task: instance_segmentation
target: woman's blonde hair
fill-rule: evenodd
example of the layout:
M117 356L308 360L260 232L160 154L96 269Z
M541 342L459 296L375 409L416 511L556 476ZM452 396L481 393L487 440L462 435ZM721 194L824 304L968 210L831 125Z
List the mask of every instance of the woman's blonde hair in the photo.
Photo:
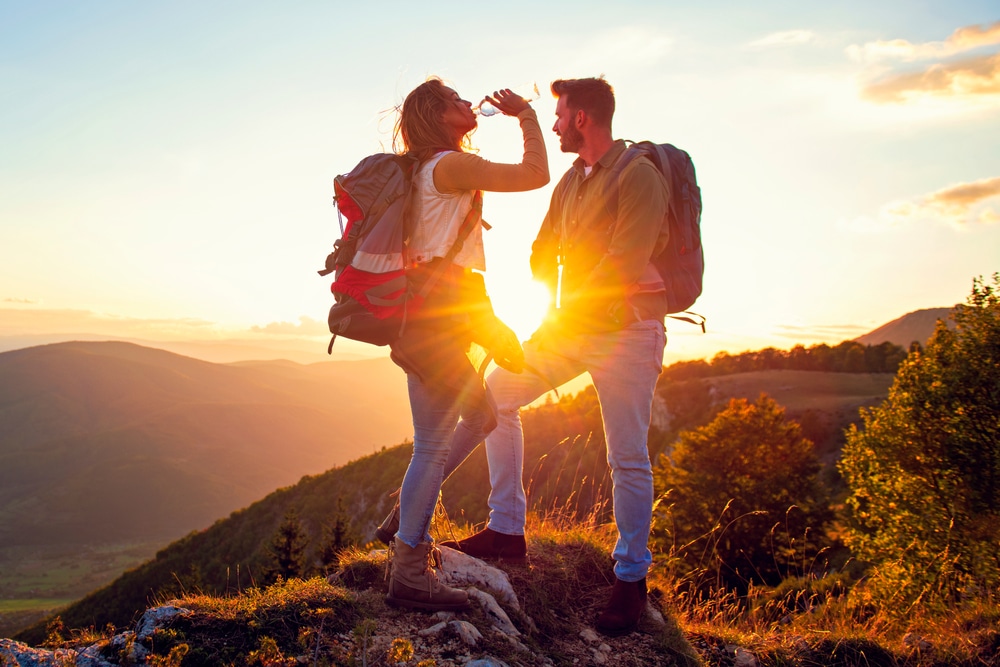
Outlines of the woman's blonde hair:
M424 160L441 150L466 150L471 148L470 132L460 137L456 137L453 130L443 122L443 116L448 104L454 103L450 91L446 91L444 82L439 77L431 77L408 94L398 112L393 137L393 146L396 153L412 155L420 160Z

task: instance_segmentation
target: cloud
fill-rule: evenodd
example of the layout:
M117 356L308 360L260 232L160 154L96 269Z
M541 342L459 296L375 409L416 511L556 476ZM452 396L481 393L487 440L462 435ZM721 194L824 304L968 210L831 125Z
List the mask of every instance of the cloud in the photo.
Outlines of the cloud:
M672 48L673 40L665 36L661 32L645 26L626 26L603 32L594 41L594 47L591 51L591 56L599 55L606 64L610 62L619 65L643 65L650 66L663 59Z
M903 39L870 42L863 45L852 45L847 48L848 55L854 60L865 63L881 62L887 60L896 60L909 61L947 58L979 47L1000 44L1000 20L984 27L976 25L959 28L943 41L938 41L914 44Z
M991 223L1000 222L1000 206L993 208L988 205L994 199L1000 200L1000 176L973 182L953 185L931 194L923 199L923 205L940 212L944 216L959 224L968 222ZM993 205L1000 204L997 200Z
M858 325L845 324L839 325L815 325L809 326L790 324L784 324L775 326L774 335L780 338L787 338L797 341L808 340L825 342L829 341L840 342L853 339L868 332L868 328Z
M798 29L772 33L747 45L753 48L761 48L778 47L801 44L810 42L815 39L815 34L811 31Z
M863 84L861 90L862 97L877 103L899 103L927 97L946 98L964 98L984 96L1000 96L1000 54L989 56L981 56L947 64L936 63L920 71L887 74Z
M946 224L956 228L965 228L974 224L985 225L1000 223L1000 176L971 182L955 184L916 199L891 202L883 206L875 218L860 218L850 225L855 229L868 231L917 224Z
M146 319L109 315L86 310L11 307L0 309L0 335L74 334L72 333L115 336L157 336L170 339L210 335L216 328L214 324L205 320L192 318L172 319ZM14 303L14 299L4 299L9 303ZM27 302L19 300L19 305Z
M19 304L24 305L37 305L40 303L39 301L27 298L22 298L8 297L3 299L3 303Z
M304 335L308 336L325 335L329 335L329 328L327 323L316 320L306 316L300 316L298 324L289 322L271 322L264 326L255 326L251 327L251 331L255 333L271 334L276 335Z
M860 98L881 105L912 105L934 103L927 107L951 110L967 110L1000 105L1000 52L995 48L983 53L982 48L1000 46L1000 21L987 25L976 25L959 28L942 41L912 43L904 39L871 42L847 47L847 55L866 66L858 78Z

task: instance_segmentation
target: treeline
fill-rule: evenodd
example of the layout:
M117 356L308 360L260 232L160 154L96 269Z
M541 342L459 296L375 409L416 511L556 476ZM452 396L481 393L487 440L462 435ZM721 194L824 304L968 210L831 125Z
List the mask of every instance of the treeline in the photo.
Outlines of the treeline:
M662 378L677 381L768 370L793 370L856 373L895 373L909 352L903 348L887 341L878 345L863 345L855 341L846 341L834 346L819 344L808 348L798 344L790 350L780 350L772 347L736 354L720 352L710 361L698 360L676 362L665 369Z

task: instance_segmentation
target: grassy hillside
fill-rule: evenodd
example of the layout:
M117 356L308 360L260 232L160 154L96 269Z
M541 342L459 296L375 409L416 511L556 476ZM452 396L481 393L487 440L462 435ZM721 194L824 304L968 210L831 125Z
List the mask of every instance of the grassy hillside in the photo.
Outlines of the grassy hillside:
M361 543L373 539L373 530L390 506L388 493L399 486L409 458L410 446L404 445L384 450L276 492L204 530L190 535L162 550L151 560L63 611L63 620L72 627L128 623L154 594L195 589L222 593L260 582L270 557L268 547L288 509L295 509L307 540L306 565L316 571L324 531L340 513L347 519L350 535ZM522 419L526 434L525 477L530 507L536 515L562 514L566 519L608 519L610 486L598 402L593 388L524 412ZM663 416L662 422L713 414L730 397L744 393L754 398L762 391L785 392L801 408L835 416L856 403L877 400L878 391L888 386L889 378L878 376L792 371L766 371L698 380L700 391L676 382L660 385L661 397L669 404L669 392L677 391L704 399L705 403L682 416ZM483 522L487 515L488 470L481 447L443 487L444 506L451 517L463 525ZM652 431L651 445L661 443L670 429ZM37 625L26 637L37 640L43 628Z
M485 657L515 667L598 665L622 667L870 667L987 667L1000 665L1000 634L995 603L967 601L945 609L905 614L846 593L847 580L838 573L816 580L799 579L777 590L754 589L743 600L724 595L700 598L692 595L662 566L654 566L648 579L650 607L635 633L611 639L593 633L593 619L610 594L610 550L614 533L605 525L548 519L529 525L527 566L501 565L518 600L517 607L497 596L518 633L515 638L496 631L489 615L477 606L457 614L457 620L475 627L481 638L471 647L449 630L431 632L439 617L386 606L385 553L347 550L336 580L293 578L271 586L213 595L194 590L157 601L184 609L146 637L130 637L117 630L116 642L99 633L49 635L47 646L62 651L64 663L89 646L114 665L133 665L130 638L149 652L148 663L164 665L396 665L445 666Z

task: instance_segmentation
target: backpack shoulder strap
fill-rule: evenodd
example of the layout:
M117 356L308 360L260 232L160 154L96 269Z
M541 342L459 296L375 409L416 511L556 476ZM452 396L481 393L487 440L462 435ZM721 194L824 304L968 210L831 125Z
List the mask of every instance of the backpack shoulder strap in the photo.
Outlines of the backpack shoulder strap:
M471 232L481 222L483 205L483 190L478 190L474 193L471 207L459 228L459 232L456 239L443 259L434 269L428 277L417 294L425 298L452 262Z
M623 172L634 160L640 157L646 157L663 175L671 192L670 204L673 208L673 199L671 181L672 175L669 157L662 146L649 141L634 142L627 140L628 147L612 167L605 194L605 202L607 210L614 218L617 214L620 179Z

